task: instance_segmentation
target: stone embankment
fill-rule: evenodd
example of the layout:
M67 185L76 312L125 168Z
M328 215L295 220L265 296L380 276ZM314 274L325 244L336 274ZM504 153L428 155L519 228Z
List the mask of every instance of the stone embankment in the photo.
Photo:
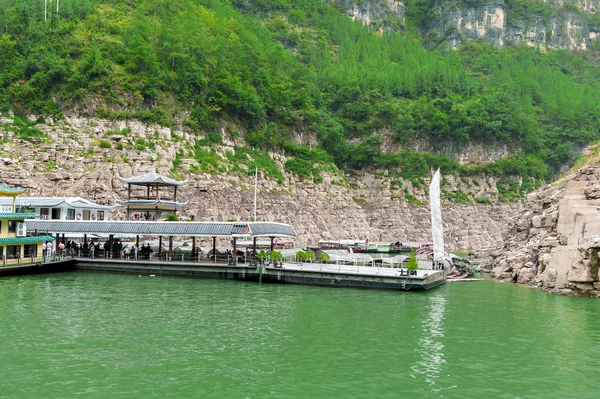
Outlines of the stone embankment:
M52 196L80 196L102 204L113 205L117 199L126 197L126 187L118 180L117 175L125 177L147 173L157 169L161 173L190 179L177 198L189 202L182 216L200 221L224 221L247 220L252 219L254 178L227 165L226 151L235 151L235 145L244 145L242 140L224 135L224 145L212 148L222 162L219 171L198 171L198 160L188 155L198 138L185 130L146 125L136 121L113 121L94 118L67 117L65 121L48 121L35 126L47 136L22 139L11 128L11 116L0 116L0 134L3 138L0 155L0 168L3 183L29 188L29 195ZM297 231L299 244L315 243L320 239L368 239L372 241L431 241L427 178L410 180L394 177L385 172L375 173L361 172L351 176L335 170L321 173L324 182L315 183L285 172L286 155L270 154L285 177L281 183L260 172L258 182L257 219L291 223ZM521 203L497 204L496 178L488 176L457 178L445 175L442 190L450 195L463 194L461 203L445 198L443 212L447 249L472 249L488 246L501 240L509 220L520 211ZM179 152L178 166L173 162ZM112 217L124 217L123 212Z
M478 255L487 255L489 265L493 268L492 275L498 280L527 284L554 293L569 295L593 296L600 297L600 282L598 278L598 252L600 248L600 167L594 166L581 169L561 184L547 187L529 195L523 213L512 223L502 247L494 250L482 251Z

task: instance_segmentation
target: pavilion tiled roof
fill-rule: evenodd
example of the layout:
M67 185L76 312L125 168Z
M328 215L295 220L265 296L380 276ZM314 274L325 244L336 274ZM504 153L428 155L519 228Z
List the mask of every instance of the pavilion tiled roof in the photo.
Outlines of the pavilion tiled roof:
M26 189L10 187L2 183L0 183L0 195L6 195L13 196L18 195L23 193L27 190Z
M172 201L167 201L158 199L160 200L117 200L118 203L123 206L135 207L136 206L163 206L181 208L186 206L187 202L183 203Z
M56 239L51 236L44 235L40 236L15 237L0 238L0 245L7 245L26 244L30 244L39 243L47 241L52 241Z
M5 213L0 213L0 219L11 219L15 220L26 219L34 219L38 217L39 216L34 213L30 212L22 213L18 213L9 212Z
M183 181L178 181L168 177L159 174L155 172L144 175L130 178L124 178L120 176L117 176L122 183L129 184L145 185L152 184L157 184L165 186L182 186L187 183L187 179Z

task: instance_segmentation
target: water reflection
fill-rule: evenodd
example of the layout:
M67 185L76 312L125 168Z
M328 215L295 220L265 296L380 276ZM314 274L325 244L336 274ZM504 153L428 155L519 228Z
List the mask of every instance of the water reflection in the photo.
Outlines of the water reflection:
M422 323L422 331L420 339L417 342L418 346L416 350L420 359L411 368L413 372L424 377L424 382L430 385L434 385L439 378L446 362L444 354L444 345L442 341L445 332L444 323L444 318L446 307L446 303L445 292L429 297L429 301L426 314Z

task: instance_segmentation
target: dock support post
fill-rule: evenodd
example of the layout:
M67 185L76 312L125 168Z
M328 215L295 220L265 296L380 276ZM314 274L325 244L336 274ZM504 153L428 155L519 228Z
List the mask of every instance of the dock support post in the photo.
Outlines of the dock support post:
M162 250L162 236L159 236L159 249L158 251L159 261L161 260Z
M271 252L274 251L274 237L270 237L270 250Z
M169 257L169 261L172 260L173 250L173 236L169 236L169 251L168 255Z
M253 237L253 251L252 264L254 264L256 263L257 255L257 238L255 237Z
M113 239L114 235L110 234L109 237L109 253L108 257L110 260L113 256Z
M233 237L233 250L232 254L233 258L232 261L232 265L236 266L237 264L237 238L235 237Z
M196 251L196 238L194 235L192 238L192 253L191 260L195 259Z
M213 251L214 263L217 263L216 246L216 236L213 236Z

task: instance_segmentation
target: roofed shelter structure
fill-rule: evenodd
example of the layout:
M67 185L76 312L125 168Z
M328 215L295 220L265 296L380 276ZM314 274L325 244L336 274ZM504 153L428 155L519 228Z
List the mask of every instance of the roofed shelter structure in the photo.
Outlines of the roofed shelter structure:
M24 193L27 189L19 189L0 184L0 197L12 197L12 212L0 212L0 255L3 266L16 264L18 265L24 262L29 262L33 263L43 260L42 242L50 241L54 238L49 236L28 235L24 223L25 219L30 219L38 216L31 212L16 212L16 197L20 194Z
M128 196L127 200L117 200L119 204L127 207L127 219L135 221L159 221L164 214L176 214L178 209L185 207L187 203L177 202L177 188L186 184L188 180L178 181L155 172L144 175L130 178L118 177L120 181L128 185Z
M12 197L12 213L16 212L16 197L21 194L23 194L26 190L27 189L13 188L8 186L4 184L0 183L0 196L7 197Z
M112 242L112 237L116 234L124 234L140 236L183 236L192 237L195 244L195 237L213 237L213 253L216 253L216 238L231 238L233 246L232 253L236 253L237 239L254 239L262 237L270 237L272 242L274 237L287 238L295 238L296 234L291 225L273 222L167 222L137 221L70 221L48 220L32 220L27 222L27 228L31 230L35 229L39 232L58 234L73 233L96 234L109 234L109 243ZM170 257L172 253L171 247L169 253ZM237 263L234 257L233 264Z

